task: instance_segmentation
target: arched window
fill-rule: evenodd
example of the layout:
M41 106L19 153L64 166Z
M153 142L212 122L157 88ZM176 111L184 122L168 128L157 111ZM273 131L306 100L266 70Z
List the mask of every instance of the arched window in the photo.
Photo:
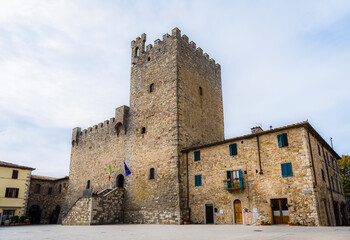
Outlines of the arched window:
M118 189L119 188L124 188L124 177L121 173L119 176L118 174L116 181Z
M52 195L52 194L53 190L52 192L53 188L51 187L49 187L48 190L48 195Z
M34 188L34 193L39 194L41 193L41 185L40 184L36 184Z
M155 169L153 168L150 169L149 179L155 179Z
M86 189L90 189L90 180L87 181Z
M59 194L61 194L62 190L62 184L59 184L58 191Z
M203 90L201 86L199 86L199 94L202 95L203 95Z
M150 83L149 91L150 93L154 92L154 83L152 83L151 85Z
M133 57L138 57L139 55L139 49L140 48L136 47L135 52L135 56Z

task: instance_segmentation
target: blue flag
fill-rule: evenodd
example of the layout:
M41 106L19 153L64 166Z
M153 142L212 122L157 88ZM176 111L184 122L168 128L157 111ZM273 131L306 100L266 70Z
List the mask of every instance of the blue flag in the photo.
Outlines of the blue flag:
M124 160L124 167L126 176L130 175L131 173Z

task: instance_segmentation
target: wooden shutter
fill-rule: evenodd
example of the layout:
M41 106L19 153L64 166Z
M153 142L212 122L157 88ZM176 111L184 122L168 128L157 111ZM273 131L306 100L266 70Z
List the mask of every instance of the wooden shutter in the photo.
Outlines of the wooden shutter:
M287 133L283 133L282 135L283 141L283 147L285 146L289 146L288 145Z
M17 187L15 190L14 188L15 192L15 198L18 198L19 190Z
M201 180L201 175L196 175L195 178L195 186L201 186L202 185Z
M200 151L195 151L194 154L194 161L200 161Z
M282 136L280 133L278 136L277 134L278 144L278 145L280 148L283 147L283 143Z
M293 176L292 165L291 163L286 163L287 167L287 175L289 176Z
M237 155L237 145L235 142L234 144L230 144L229 147L230 152L230 156Z
M9 188L6 188L6 190L5 197L9 197Z
M282 165L281 163L282 177L287 177L287 167L285 163L283 163Z
M242 173L241 169L238 170L239 176L239 184L240 188L243 188L243 184Z
M227 182L227 188L232 188L232 183L231 174L232 176L231 171L227 171L227 180L226 178Z

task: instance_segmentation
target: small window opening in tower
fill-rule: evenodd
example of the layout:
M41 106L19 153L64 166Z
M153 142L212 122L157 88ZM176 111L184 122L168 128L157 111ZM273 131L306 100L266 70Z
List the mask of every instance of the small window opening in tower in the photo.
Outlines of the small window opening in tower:
M87 181L86 189L90 189L90 180Z
M137 47L136 46L135 53L134 57L138 57L139 55L139 48Z
M151 59L149 56L147 60L150 61Z
M151 93L154 92L154 83L150 84L149 92Z
M141 129L141 134L145 134L146 133L146 129L147 128L143 127Z
M155 179L155 169L153 168L151 168L150 171L149 179Z
M202 95L203 95L203 90L201 86L199 86L199 94Z

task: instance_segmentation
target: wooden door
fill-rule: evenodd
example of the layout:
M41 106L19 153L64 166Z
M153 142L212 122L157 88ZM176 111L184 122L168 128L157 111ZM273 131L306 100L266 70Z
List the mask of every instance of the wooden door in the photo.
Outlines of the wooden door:
M243 223L242 214L242 210L241 201L239 200L235 200L234 203L234 215L235 223L237 224L241 224Z
M273 223L276 224L288 224L289 220L289 213L287 203L287 199L285 198L281 199L273 199L271 200L273 216Z
M206 224L214 224L214 208L213 204L205 204L205 214Z

